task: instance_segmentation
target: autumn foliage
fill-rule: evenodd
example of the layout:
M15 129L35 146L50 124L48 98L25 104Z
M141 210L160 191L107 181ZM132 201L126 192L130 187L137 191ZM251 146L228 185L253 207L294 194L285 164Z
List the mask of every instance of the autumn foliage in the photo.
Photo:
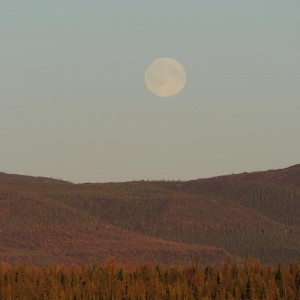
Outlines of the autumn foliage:
M16 266L5 264L0 264L0 299L142 299L246 299L300 299L300 263L293 263L288 266L280 263L276 266L265 265L248 258L244 264L226 262L219 268L212 265L201 266L196 262L189 265L153 265L149 264L129 265L118 265L112 260L105 263L88 266L70 266L36 267L25 265Z

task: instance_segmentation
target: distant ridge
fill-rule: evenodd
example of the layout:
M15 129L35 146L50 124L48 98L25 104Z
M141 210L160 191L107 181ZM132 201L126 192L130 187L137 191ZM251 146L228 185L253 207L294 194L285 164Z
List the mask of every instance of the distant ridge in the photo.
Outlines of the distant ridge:
M290 171L300 172L300 164L296 164L285 168L277 169L270 169L263 171L256 171L246 172L246 171L238 173L230 173L222 175L218 175L209 177L204 177L196 179L186 180L187 181L181 180L179 182L183 182L208 179L222 177L220 178L233 176L250 175L254 175L269 173L280 172L280 173L285 171L289 172ZM22 177L33 180L37 180L56 181L68 183L72 183L72 182L68 180L42 176L38 176L22 174L14 174L3 172L0 171L0 178L15 178ZM106 184L109 183L120 183L133 182L148 181L146 182L153 181L151 182L163 181L161 180L145 180L143 179L141 180L120 181L114 182L105 182ZM98 184L103 182L83 182L81 183L77 183L78 185L83 184ZM165 180L168 181L178 181L176 180Z
M196 259L202 262L220 263L229 260L243 261L249 255L273 264L278 261L289 262L300 259L300 164L282 169L229 175L186 181L135 181L119 183L95 183L75 184L57 179L0 173L0 261L14 263L25 262L33 264L54 264L91 263L113 257L120 262L141 261L173 263L186 262Z

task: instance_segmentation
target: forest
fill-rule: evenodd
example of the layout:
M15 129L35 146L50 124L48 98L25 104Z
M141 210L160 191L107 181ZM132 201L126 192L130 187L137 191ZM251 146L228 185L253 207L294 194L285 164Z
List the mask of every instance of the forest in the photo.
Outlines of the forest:
M188 181L138 181L119 183L90 183L78 184L50 178L26 176L0 173L0 299L196 299L300 299L300 164L285 169L260 172L236 174Z
M69 267L63 266L41 267L36 266L0 264L0 299L54 299L77 299L141 299L166 299L170 300L185 299L273 299L300 299L300 264L295 262L288 265L279 263L275 266L262 264L248 257L242 265L229 261L218 267L210 264L206 265L201 265L196 261L187 265L140 264L118 265L112 258L103 263L86 266L74 265Z

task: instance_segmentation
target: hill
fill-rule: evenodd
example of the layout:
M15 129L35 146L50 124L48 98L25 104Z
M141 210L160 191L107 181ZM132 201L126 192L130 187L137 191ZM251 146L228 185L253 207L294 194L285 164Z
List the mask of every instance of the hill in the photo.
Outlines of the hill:
M289 262L300 259L300 165L284 169L224 176L183 182L179 181L140 181L121 183L77 184L53 179L0 173L0 260L13 263L25 261L35 264L66 263L90 263L114 256L119 262L140 261L173 263L184 262L196 259L204 263L219 263L228 259L239 260L251 256L266 262Z

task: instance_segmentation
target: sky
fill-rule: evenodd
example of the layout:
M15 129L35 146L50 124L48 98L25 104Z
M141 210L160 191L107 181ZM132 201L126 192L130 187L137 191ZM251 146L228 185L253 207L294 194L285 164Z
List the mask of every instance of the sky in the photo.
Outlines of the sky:
M66 0L39 1L35 0L2 0L0 4L0 171L4 172L58 178L75 182L99 182L161 179L184 180L249 171L283 168L300 162L300 1L256 0L246 1L234 0L153 0L149 1L127 0L92 1ZM161 57L168 57L178 60L186 70L187 84L181 93L171 98L160 98L149 92L144 84L144 72L150 62Z

